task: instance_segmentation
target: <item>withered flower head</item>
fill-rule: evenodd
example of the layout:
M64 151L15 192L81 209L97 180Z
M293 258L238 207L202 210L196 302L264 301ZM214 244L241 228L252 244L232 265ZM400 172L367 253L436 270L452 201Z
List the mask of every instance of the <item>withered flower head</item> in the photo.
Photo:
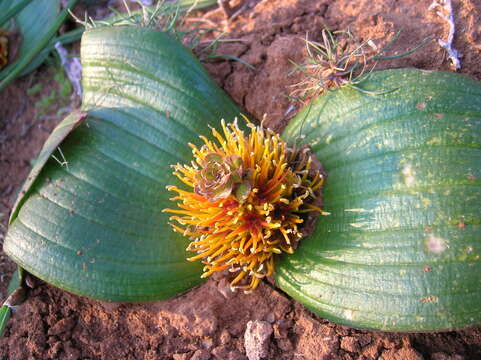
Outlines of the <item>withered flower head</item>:
M199 148L191 144L195 160L189 165L174 165L174 174L190 189L186 190L168 185L167 189L178 194L170 200L177 201L178 209L164 209L165 212L177 214L169 218L180 225L171 224L174 230L183 234L192 240L187 250L196 253L189 261L201 260L205 265L202 277L207 277L215 272L227 269L232 273L231 288L255 289L263 277L272 275L274 268L274 255L284 253L292 253L303 236L302 227L308 212L319 212L320 208L313 204L320 195L320 189L323 183L323 175L313 165L313 160L306 149L290 149L280 136L270 130L255 126L246 119L251 132L246 137L236 122L227 125L222 121L223 134L211 129L216 142L203 137L204 145Z

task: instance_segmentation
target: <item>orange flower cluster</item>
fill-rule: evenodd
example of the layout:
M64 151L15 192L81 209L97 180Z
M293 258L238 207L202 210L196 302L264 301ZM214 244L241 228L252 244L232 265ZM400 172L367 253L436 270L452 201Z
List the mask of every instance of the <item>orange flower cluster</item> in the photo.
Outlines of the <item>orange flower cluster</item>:
M178 209L163 209L176 215L169 218L179 224L171 224L174 230L188 236L192 241L186 250L197 253L189 261L201 260L205 265L202 277L207 277L215 272L227 269L232 273L231 288L255 289L263 277L272 275L274 270L274 254L292 253L303 236L301 229L306 213L321 210L312 203L319 195L323 180L322 174L313 167L313 160L306 149L290 149L280 136L270 130L255 126L246 119L251 132L247 137L235 122L227 125L222 121L223 135L212 128L212 133L217 142L201 137L205 144L199 148L191 144L195 160L189 165L173 165L174 174L190 189L186 190L173 186L167 186L168 190L178 194L170 200L177 201Z

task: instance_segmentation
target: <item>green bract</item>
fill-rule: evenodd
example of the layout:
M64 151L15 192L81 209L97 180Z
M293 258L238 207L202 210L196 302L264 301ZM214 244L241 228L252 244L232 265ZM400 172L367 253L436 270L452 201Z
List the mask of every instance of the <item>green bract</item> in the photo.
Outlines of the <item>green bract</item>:
M456 74L410 70L393 70L374 73L356 86L365 90L345 88L320 97L298 114L283 134L292 143L308 143L321 161L328 175L324 188L324 213L311 236L302 240L295 254L284 256L276 271L276 284L323 317L356 327L389 330L445 330L481 323L480 241L480 180L481 87L479 83ZM186 143L200 144L199 135L209 136L209 125L218 126L222 118L231 121L241 112L214 83L191 53L176 41L157 31L130 27L111 27L88 30L83 37L81 52L84 74L83 112L74 113L64 120L50 137L22 192L12 215L4 249L23 268L46 281L72 292L96 298L118 301L136 301L168 298L200 283L201 268L198 264L185 261L188 240L168 228L168 216L160 211L170 206L167 184L181 184L171 173L170 164L190 162L192 155ZM214 184L214 195L219 188L243 192L251 191L240 187L233 162L224 169L227 177ZM217 169L216 159L211 158L204 175L207 182L216 180L211 170Z

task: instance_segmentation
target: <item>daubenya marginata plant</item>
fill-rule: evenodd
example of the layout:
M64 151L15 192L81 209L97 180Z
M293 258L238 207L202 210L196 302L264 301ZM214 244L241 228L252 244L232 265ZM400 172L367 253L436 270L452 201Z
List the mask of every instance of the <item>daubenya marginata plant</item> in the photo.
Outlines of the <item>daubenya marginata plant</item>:
M357 82L356 88L343 87L320 96L293 118L281 135L284 142L297 146L308 145L328 174L323 187L323 208L312 233L300 241L294 253L281 256L273 271L276 285L324 318L353 327L397 331L422 331L454 329L481 323L480 241L480 182L481 84L458 74L410 69L375 71ZM161 211L173 207L172 194L166 187L182 189L187 185L172 173L169 165L192 163L191 142L196 148L213 135L209 125L222 132L221 120L231 123L243 112L218 88L191 52L165 33L147 28L122 26L91 28L83 36L81 48L84 92L82 110L72 113L52 132L26 182L12 212L4 250L24 270L56 286L76 294L109 301L141 301L167 299L201 283L201 262L186 262L189 239L180 232L171 232L171 214ZM197 192L222 199L231 196L242 202L251 187L235 192L248 176L235 156L224 162L222 157L209 155L198 175L204 187ZM228 175L210 188L207 184L215 167Z

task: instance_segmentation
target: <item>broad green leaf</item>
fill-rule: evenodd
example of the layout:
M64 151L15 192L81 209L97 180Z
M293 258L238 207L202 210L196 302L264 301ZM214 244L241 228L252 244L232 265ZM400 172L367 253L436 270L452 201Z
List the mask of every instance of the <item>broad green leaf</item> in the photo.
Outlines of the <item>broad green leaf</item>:
M276 281L281 288L321 316L336 322L359 328L402 331L425 331L454 329L481 323L481 230L480 225L481 201L481 83L453 73L411 70L392 70L373 73L358 86L372 95L349 87L319 97L293 119L282 135L293 142L304 136L328 173L323 196L325 216L320 216L313 234L301 242L294 255L284 257L276 269Z
M11 223L17 216L17 211L19 207L25 199L25 194L29 191L31 186L34 182L48 160L68 134L80 124L86 117L87 113L75 110L62 121L53 131L47 140L38 156L30 173L23 185L16 202L12 210L9 222Z
M86 31L82 39L81 56L83 67L84 108L89 114L65 139L54 153L57 160L50 157L21 200L11 223L4 245L4 251L29 272L63 289L91 297L115 301L140 301L167 298L190 288L200 282L201 264L187 262L185 249L189 240L171 230L167 215L160 210L172 205L165 185L180 185L171 172L170 165L179 162L190 162L191 153L188 142L200 144L199 135L207 135L210 131L207 124L217 125L222 117L231 122L241 112L211 79L191 52L163 33L147 29L127 27L106 27Z

